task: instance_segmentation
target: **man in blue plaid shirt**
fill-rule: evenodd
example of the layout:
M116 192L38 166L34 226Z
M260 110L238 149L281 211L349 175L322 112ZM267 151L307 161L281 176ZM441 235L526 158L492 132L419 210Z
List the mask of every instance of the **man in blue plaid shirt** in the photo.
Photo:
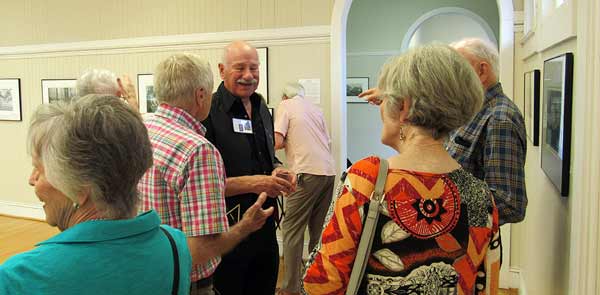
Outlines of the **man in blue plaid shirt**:
M499 214L499 224L514 223L522 221L525 217L527 202L524 174L524 168L527 146L524 121L522 114L514 103L503 93L501 85L498 81L498 51L494 47L479 39L467 39L450 44L470 62L480 79L485 90L485 98L482 108L470 123L451 133L447 146L448 151L464 168L475 176L485 181L492 191Z

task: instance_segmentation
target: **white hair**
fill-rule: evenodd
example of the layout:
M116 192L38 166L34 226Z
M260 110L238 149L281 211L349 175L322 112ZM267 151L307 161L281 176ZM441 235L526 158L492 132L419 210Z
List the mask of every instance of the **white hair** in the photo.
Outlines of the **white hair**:
M209 62L194 54L187 53L171 55L157 65L155 72L154 79L154 89L158 101L161 102L173 103L177 101L182 102L194 98L194 94L197 89L202 88L208 93L212 93L214 80L212 71Z
M103 69L91 69L84 72L76 82L76 86L77 96L81 97L90 94L96 94L115 95L119 92L119 87L117 81L117 76L113 72Z
M288 98L292 98L296 96L304 97L305 93L305 89L304 88L300 83L296 82L291 82L286 84L283 90L283 95L287 97Z
M470 54L481 60L488 62L491 66L493 72L497 80L499 77L499 54L497 48L487 41L481 39L475 38L469 38L454 42L449 45L456 49L460 49L464 50Z

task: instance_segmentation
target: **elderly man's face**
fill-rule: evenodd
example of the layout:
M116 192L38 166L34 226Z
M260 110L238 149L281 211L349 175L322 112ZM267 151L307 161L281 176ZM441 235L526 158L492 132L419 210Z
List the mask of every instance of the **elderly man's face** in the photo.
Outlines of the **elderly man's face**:
M43 208L44 209L47 223L52 226L58 226L60 230L65 230L68 226L68 222L75 209L73 208L72 201L68 198L60 191L51 185L46 178L44 168L40 161L35 156L33 159L33 170L29 179L29 184L34 187L35 193L40 201L44 203Z
M253 48L247 47L245 48L235 48L230 51L226 58L225 64L219 64L220 74L224 82L224 86L234 95L241 98L248 98L256 91L259 81L259 61L257 51Z

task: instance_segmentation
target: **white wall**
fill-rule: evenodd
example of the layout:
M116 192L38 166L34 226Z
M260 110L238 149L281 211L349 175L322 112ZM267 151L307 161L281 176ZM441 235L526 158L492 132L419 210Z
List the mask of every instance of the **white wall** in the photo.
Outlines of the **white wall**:
M172 3L160 1L121 1L112 0L90 3L72 0L43 1L28 0L6 3L0 25L14 29L0 30L0 78L21 78L23 122L0 121L0 137L6 141L0 147L0 213L41 218L43 214L39 202L27 182L31 167L31 161L26 153L25 142L28 122L34 109L41 103L41 79L76 79L86 68L107 68L119 74L126 74L135 79L138 74L151 73L158 62L170 54L182 51L193 52L207 59L212 65L217 87L220 80L217 69L222 47L233 39L246 39L256 45L269 48L269 85L270 107L278 106L281 89L286 82L304 78L318 78L321 82L321 105L328 123L331 115L329 100L330 77L329 58L329 24L333 1L297 0L284 2L271 0L183 1Z

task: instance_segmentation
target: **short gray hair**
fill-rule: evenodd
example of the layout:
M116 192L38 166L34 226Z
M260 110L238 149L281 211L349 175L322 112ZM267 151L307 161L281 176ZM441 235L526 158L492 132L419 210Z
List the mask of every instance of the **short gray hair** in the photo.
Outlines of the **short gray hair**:
M487 41L481 39L475 38L468 38L455 42L451 43L450 46L456 49L460 49L464 50L475 57L481 60L488 62L491 66L493 72L497 79L499 79L499 56L498 49L493 45Z
M305 90L301 83L295 82L291 82L286 84L283 90L283 95L289 98L292 98L296 96L304 97L305 93Z
M412 98L412 103L407 119L411 124L431 130L434 138L438 139L455 129L466 124L481 107L483 96L482 86L471 66L458 52L448 46L435 44L415 48L400 56L393 58L384 65L378 82L378 86L384 100L386 113L392 117L396 117L405 98Z
M42 164L49 183L73 201L77 202L77 195L87 190L90 194L90 198L104 218L123 219L135 216L138 201L137 184L147 169L152 166L152 152L147 131L139 114L115 96L93 94L82 97L71 104L58 103L40 105L33 115L28 134L28 152Z
M119 88L117 81L117 76L113 72L103 69L92 69L84 72L76 82L76 86L77 96L81 97L90 94L94 94L117 95Z
M207 93L212 93L214 80L212 71L209 63L194 54L185 53L183 54L175 54L160 62L156 68L154 79L154 89L158 101L169 103L184 102L190 99L194 98L194 94L197 89L201 88L205 89Z

